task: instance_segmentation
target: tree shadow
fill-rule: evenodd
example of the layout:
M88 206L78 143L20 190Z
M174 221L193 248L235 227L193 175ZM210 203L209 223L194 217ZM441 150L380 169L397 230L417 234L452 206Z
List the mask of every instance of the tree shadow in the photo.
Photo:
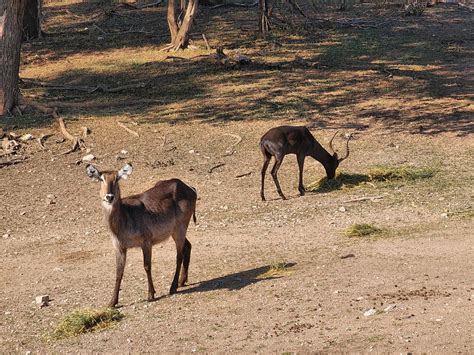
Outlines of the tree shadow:
M283 277L282 274L271 272L272 266L270 265L260 267L239 272L219 277L209 280L191 284L185 289L178 290L178 294L186 294L198 292L206 292L216 290L221 290L223 289L231 291L238 290L261 281L277 279ZM285 270L294 267L297 263L285 263Z
M99 67L85 65L80 68L62 67L61 71L48 75L50 81L63 85L104 85L111 87L142 82L145 86L118 93L65 91L51 88L22 87L26 94L61 103L60 113L69 120L86 113L97 117L120 116L131 117L140 123L185 123L193 121L219 124L231 121L279 120L309 121L314 127L365 130L370 120L381 122L388 130L427 134L454 132L461 135L472 133L473 126L470 120L471 108L466 103L473 83L465 75L471 46L467 26L469 15L457 8L440 6L419 19L409 19L388 14L377 18L375 13L361 11L363 20L379 21L385 25L374 28L342 28L335 26L328 29L317 27L292 33L276 30L269 41L257 40L252 9L220 8L214 10L202 7L192 36L198 44L201 33L205 32L212 46L223 45L226 51L230 49L251 53L251 64L232 68L208 57L197 59L167 58L156 49L168 40L165 7L117 13L112 5L78 4L47 8L47 31L58 34L37 43L32 42L25 49L24 64L38 65L37 61L63 60L74 54L99 55L94 60ZM30 121L20 119L19 128L48 124L49 120L44 118ZM304 23L328 16L346 18L352 13L336 14L332 11L314 15ZM116 35L131 28L156 35L128 33ZM122 56L114 56L113 52L121 49L134 50ZM150 57L150 61L130 60L131 55ZM424 104L414 109L417 98ZM397 103L412 101L404 106ZM425 30L418 31L421 24Z

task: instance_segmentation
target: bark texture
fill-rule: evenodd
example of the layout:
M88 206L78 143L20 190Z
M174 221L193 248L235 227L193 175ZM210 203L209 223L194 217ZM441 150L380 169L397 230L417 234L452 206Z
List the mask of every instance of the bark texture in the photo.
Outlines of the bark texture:
M20 55L22 35L22 23L26 0L0 0L0 116L4 115L8 112L18 103L19 97L19 90L18 83L19 75Z
M165 49L173 50L186 49L189 44L189 34L198 9L198 0L188 0L185 7L185 0L180 0L180 10L178 15L176 8L176 0L168 0L168 7L167 18L171 36L171 44ZM184 11L184 17L180 20Z

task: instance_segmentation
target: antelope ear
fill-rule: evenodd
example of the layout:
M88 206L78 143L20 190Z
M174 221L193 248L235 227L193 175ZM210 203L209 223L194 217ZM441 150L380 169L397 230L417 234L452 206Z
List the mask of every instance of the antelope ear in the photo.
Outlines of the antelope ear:
M100 173L96 167L90 164L88 166L87 164L86 171L87 175L92 179L98 181L100 180Z
M129 175L131 175L133 168L131 164L129 163L127 163L119 170L117 176L119 180L122 179L127 179Z

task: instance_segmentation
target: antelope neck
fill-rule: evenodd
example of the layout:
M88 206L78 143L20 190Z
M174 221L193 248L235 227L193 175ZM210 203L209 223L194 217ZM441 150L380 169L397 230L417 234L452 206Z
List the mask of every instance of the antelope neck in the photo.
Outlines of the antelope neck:
M314 142L313 145L311 153L311 157L320 162L322 165L326 167L330 160L332 156L317 142Z
M122 206L121 199L121 195L119 187L117 185L117 190L114 197L112 204L108 206L103 206L106 220L107 220L109 227L113 234L118 235L118 233L120 222L120 218Z

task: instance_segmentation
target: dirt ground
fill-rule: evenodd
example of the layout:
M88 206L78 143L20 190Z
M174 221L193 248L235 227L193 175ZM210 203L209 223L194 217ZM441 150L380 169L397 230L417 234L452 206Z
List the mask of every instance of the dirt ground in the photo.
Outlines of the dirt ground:
M34 140L24 144L17 155L28 157L23 163L0 168L1 230L0 348L2 352L270 352L474 352L474 276L473 211L473 37L472 13L454 6L436 6L420 18L401 17L398 9L355 7L343 13L326 9L314 15L312 27L295 15L288 28L279 27L266 41L253 36L255 9L202 8L195 31L196 45L202 46L200 33L207 32L211 46L221 45L229 56L239 53L251 57L251 65L230 68L204 56L211 52L202 49L173 54L187 59L170 58L159 50L167 38L141 34L105 35L93 25L108 33L133 28L151 32L165 28L164 7L111 14L95 5L46 6L45 29L51 36L24 46L21 77L71 86L121 85L146 82L146 87L118 93L87 92L22 84L22 93L46 104L57 103L71 133L80 134L84 125L91 130L84 142L100 168L120 168L127 160L135 165L132 177L121 184L123 195L141 192L159 180L176 176L198 189L197 224L189 226L188 237L193 245L188 285L172 296L166 295L174 272L175 250L172 240L154 247L152 271L158 300L146 303L147 288L140 250L130 250L119 302L124 319L111 329L51 342L46 337L62 317L76 309L105 306L111 296L115 266L114 253L102 215L97 185L85 175L84 151L57 156L68 148L50 117L31 112L0 119L3 130L30 134L53 133L42 150ZM430 167L435 173L431 178L356 184L352 187L297 196L297 166L295 157L287 156L278 176L288 200L279 199L269 175L266 180L267 203L259 200L261 158L257 141L267 129L282 124L307 124L324 147L337 129L353 135L350 157L339 166L347 174L367 174L376 166ZM343 232L354 223L370 223L384 230L376 237L347 238ZM309 184L325 176L323 167L307 158L304 183ZM49 307L38 308L34 297L45 294L52 298ZM116 125L120 120L139 134L138 138ZM343 137L338 135L334 145L343 150ZM372 308L374 315L363 315Z

